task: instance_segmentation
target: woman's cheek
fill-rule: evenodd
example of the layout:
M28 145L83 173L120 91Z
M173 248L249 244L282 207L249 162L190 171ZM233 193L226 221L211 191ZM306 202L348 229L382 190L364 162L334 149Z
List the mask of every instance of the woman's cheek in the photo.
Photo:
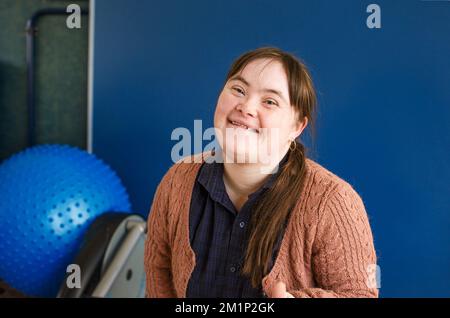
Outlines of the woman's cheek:
M221 126L225 120L226 116L226 107L223 99L221 98L220 97L216 107L215 116L215 125L219 125Z
M225 99L221 97L222 98L219 98L216 109L216 117L219 119L223 119L224 116L226 116L227 104L226 100Z

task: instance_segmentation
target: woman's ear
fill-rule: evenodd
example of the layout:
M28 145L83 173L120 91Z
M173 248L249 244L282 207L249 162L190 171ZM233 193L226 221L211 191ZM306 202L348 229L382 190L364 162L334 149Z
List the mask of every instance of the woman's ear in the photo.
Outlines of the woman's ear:
M305 116L302 121L297 121L295 125L295 130L293 133L293 139L294 139L298 138L306 127L307 127L308 123L308 118Z

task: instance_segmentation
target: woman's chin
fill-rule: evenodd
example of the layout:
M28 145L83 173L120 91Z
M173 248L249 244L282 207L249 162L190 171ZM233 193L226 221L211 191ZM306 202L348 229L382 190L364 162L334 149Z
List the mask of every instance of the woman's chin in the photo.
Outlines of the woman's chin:
M257 163L259 162L258 157L258 152L254 149L246 149L242 147L237 146L235 147L225 147L223 151L226 158L225 162L230 163Z

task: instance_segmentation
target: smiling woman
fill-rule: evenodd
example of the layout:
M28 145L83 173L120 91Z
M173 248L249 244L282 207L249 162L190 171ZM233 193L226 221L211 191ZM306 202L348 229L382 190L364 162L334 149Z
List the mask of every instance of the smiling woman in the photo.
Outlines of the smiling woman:
M147 296L154 297L377 297L376 270L376 258L371 229L362 200L349 184L307 157L304 146L297 140L307 126L313 125L316 105L316 96L311 77L305 65L292 55L276 48L262 48L242 54L232 65L218 100L214 117L214 124L220 150L197 155L197 159L176 163L166 174L157 189L150 212L145 253L145 263L147 274ZM207 159L218 154L228 159L220 163ZM269 160L262 160L261 153L269 148ZM235 157L243 157L245 161L236 161Z

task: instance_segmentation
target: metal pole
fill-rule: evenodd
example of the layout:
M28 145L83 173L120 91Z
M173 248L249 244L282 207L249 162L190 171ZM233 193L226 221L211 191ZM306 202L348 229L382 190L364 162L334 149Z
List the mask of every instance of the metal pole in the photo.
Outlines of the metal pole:
M35 61L34 57L35 53L35 43L36 25L39 18L46 15L67 15L66 8L47 8L36 11L27 21L26 26L26 54L27 76L27 97L28 119L28 146L32 146L36 144L35 128L36 122L35 115L36 117L35 104L35 83L34 79L35 67ZM87 14L89 10L82 9L80 14Z

